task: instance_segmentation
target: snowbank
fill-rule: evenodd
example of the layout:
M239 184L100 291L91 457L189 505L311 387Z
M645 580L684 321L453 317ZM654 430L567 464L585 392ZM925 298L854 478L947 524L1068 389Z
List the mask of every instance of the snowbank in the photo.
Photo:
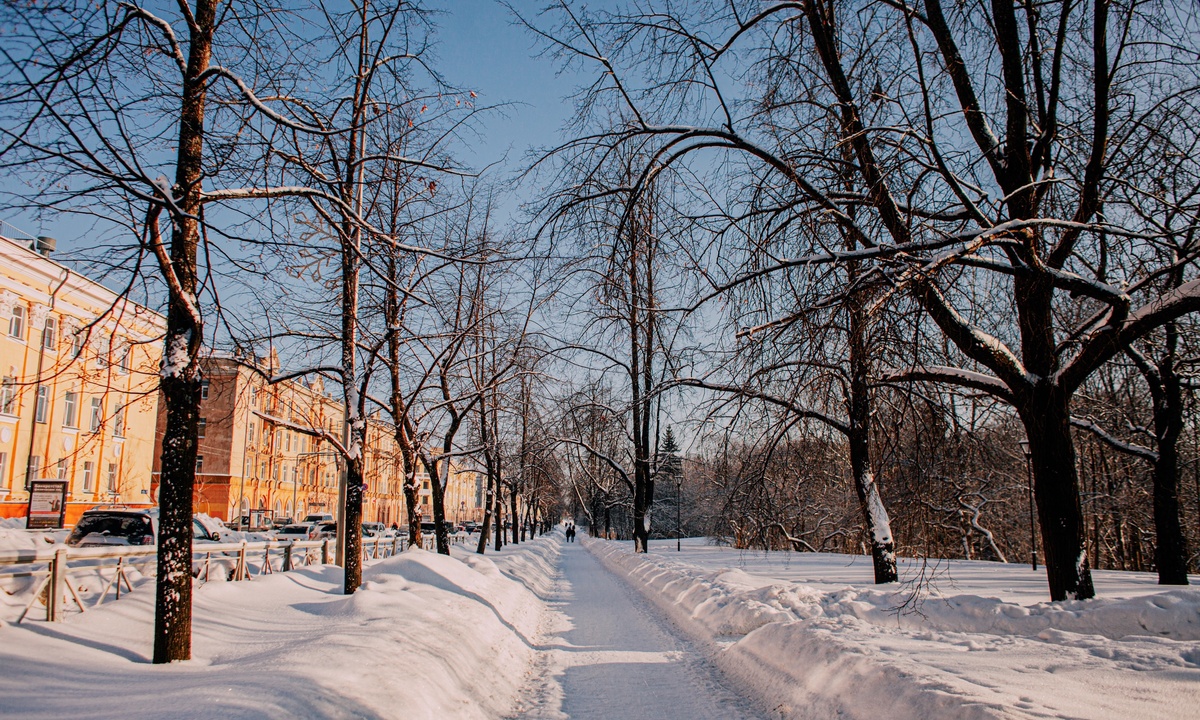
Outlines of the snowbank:
M531 643L541 617L541 604L532 592L500 571L498 565L522 568L536 585L547 544L526 544L494 561L488 557L450 558L417 549L367 565L362 589L352 596L341 595L341 569L324 565L258 577L250 582L205 584L195 591L193 660L168 666L149 664L153 610L152 579L124 598L56 624L34 622L0 627L0 715L28 718L113 718L210 717L214 718L335 717L496 718L511 709L533 655Z
M883 712L893 718L1020 718L1059 715L1090 718L1191 718L1200 699L1200 591L1190 588L1164 589L1146 585L1140 594L1127 587L1123 597L1064 603L1021 603L991 595L963 580L981 569L942 567L956 582L935 584L915 607L910 586L879 587L800 583L728 567L738 563L737 551L724 550L725 568L713 560L723 554L711 550L660 555L636 556L627 545L588 539L585 546L659 605L689 634L709 644L721 669L762 696L785 717L877 718ZM846 557L777 553L788 558L787 574L806 575L805 564L847 566ZM1020 567L991 564L996 583L1013 587L1026 581Z

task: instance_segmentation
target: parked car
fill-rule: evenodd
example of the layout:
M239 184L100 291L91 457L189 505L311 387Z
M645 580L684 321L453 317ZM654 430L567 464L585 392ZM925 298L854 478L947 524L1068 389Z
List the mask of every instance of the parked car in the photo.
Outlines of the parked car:
M294 524L295 520L291 517L275 517L272 521L273 528L277 530L286 526Z
M389 528L382 523L376 522L364 522L362 525L363 536L372 538L377 537L383 537L386 535Z
M313 514L310 514L305 517L302 522L307 524L330 521L329 522L335 521L333 515L328 513L317 513Z
M296 523L283 526L275 532L275 538L278 540L306 540L310 538L311 524Z
M98 508L84 512L66 540L67 546L78 547L154 545L157 541L159 514L157 509L140 510L136 509L104 509ZM209 529L197 519L193 518L193 543L220 542L220 533Z
M317 540L329 538L336 538L337 534L337 523L333 521L314 522L310 527L308 538L313 540Z
M464 524L464 528L466 532L473 534L478 532L479 526L477 522L473 521L469 521Z

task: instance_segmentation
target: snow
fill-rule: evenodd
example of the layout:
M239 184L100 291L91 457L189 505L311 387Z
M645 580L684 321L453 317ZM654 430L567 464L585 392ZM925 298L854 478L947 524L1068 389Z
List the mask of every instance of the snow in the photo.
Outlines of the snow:
M561 571L550 585L538 587L538 594L550 604L538 642L539 652L536 668L515 716L525 719L594 718L652 718L656 720L716 720L767 717L734 692L708 660L704 650L680 636L658 612L627 585L611 575L577 543L563 543L556 561Z
M709 644L717 666L785 717L876 718L885 712L893 720L939 717L980 718L1080 717L1101 720L1136 717L1191 718L1200 699L1200 590L1156 587L1150 574L1096 572L1099 600L1046 603L1045 576L1018 565L960 561L920 562L901 559L904 585L873 586L870 558L808 553L753 553L709 546L702 540L685 540L684 551L636 556L626 544L587 539L584 544L610 568L635 584L695 640Z
M133 593L60 623L30 622L0 625L0 716L28 718L138 718L183 717L240 718L412 717L495 718L507 713L525 680L543 607L535 594L499 570L509 565L532 586L546 585L551 565L540 557L555 545L551 540L540 539L492 557L449 558L418 549L366 564L363 587L354 595L343 596L341 570L333 566L312 566L235 583L211 583L198 586L194 595L193 660L166 666L150 664L154 596L152 578L135 580Z
M189 329L186 333L169 336L166 350L164 354L160 376L164 378L180 377L191 361L191 356L189 348L192 333Z
M873 473L868 472L865 479L866 490L867 510L871 521L872 533L874 541L877 545L886 545L892 543L892 535L890 527L890 519L880 497Z
M125 566L133 591L94 607L80 614L70 607L65 622L46 623L33 614L20 625L0 620L0 715L25 718L502 717L806 718L925 720L929 718L1191 718L1200 699L1200 589L1157 586L1151 574L1096 571L1097 600L1048 603L1045 575L1018 564L900 559L903 583L876 587L869 556L740 551L690 538L676 554L673 543L652 542L649 555L632 553L632 545L585 538L571 545L557 532L481 557L456 544L451 558L418 549L366 564L362 589L343 596L340 568L316 565L259 576L244 582L208 582L195 588L193 660L165 666L150 664L154 587L152 558ZM56 533L30 533L0 522L0 547L52 548ZM0 610L21 609L30 596L33 579L6 580ZM104 576L72 564L71 581L89 586Z

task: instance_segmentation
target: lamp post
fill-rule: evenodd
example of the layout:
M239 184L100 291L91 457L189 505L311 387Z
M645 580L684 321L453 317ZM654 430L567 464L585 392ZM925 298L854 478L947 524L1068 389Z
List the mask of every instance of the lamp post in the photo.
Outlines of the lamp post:
M1031 550L1031 567L1035 572L1038 567L1037 555L1036 530L1034 507L1033 477L1032 470L1032 458L1028 439L1019 441L1020 446L1026 462L1030 534Z

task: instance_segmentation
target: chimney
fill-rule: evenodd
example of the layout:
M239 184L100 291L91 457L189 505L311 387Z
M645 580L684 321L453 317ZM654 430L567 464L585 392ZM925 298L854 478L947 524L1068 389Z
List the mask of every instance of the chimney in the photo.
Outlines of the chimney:
M56 242L55 238L47 236L38 236L34 244L35 245L34 249L40 254L48 258L56 248Z

